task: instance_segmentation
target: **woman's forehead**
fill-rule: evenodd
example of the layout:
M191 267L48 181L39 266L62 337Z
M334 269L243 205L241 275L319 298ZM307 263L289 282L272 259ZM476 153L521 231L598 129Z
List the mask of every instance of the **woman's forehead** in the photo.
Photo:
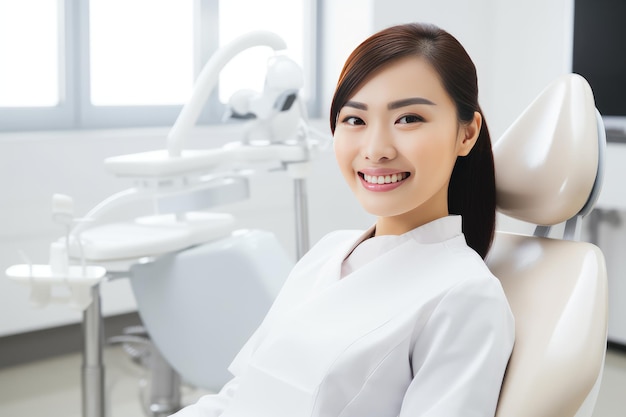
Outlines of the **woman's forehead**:
M347 101L368 104L382 104L386 106L401 100L410 100L417 101L410 104L447 103L453 102L446 92L436 71L425 59L418 57L408 57L384 66L369 76Z

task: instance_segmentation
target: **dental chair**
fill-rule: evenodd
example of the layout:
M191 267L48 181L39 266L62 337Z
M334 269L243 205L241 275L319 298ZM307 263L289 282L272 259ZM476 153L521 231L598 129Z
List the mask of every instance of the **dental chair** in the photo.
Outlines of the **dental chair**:
M494 145L498 213L538 226L533 236L529 236L498 231L486 263L501 281L516 320L516 341L507 369L497 409L497 417L588 417L592 415L599 389L606 351L607 331L607 275L602 252L595 245L579 241L582 218L591 211L601 188L605 138L603 124L595 106L591 89L583 78L572 73L558 79L544 90ZM558 233L550 228L564 223L563 237L550 237Z

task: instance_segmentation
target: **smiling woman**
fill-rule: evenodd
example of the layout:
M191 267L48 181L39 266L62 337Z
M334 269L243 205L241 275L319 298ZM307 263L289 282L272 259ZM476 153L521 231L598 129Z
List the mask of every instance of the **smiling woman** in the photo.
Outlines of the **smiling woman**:
M180 411L177 417L221 416L226 417L326 417L493 416L514 338L514 321L502 287L482 260L489 247L494 228L495 196L493 161L489 137L478 103L475 68L461 45L449 33L430 25L411 24L388 28L365 40L349 57L338 84L330 112L337 161L346 180L362 206L377 217L376 224L366 231L338 231L323 237L295 266L265 319L228 368L235 377L216 395L203 397L199 402Z
M418 137L423 137L425 130L439 138L440 132L431 132L438 126L443 129L454 128L461 147L455 150L460 158L455 158L452 171L445 186L447 201L441 202L439 212L424 213L422 220L414 219L404 226L415 226L438 217L444 212L463 216L463 230L469 245L483 257L488 253L495 229L495 181L493 157L489 132L478 101L478 82L475 68L465 49L451 35L432 26L417 26L403 25L379 32L357 48L347 60L340 77L330 111L331 130L335 133L338 156L342 154L342 143L336 139L344 137L341 115L351 108L364 111L375 103L359 102L358 97L365 95L367 99L378 101L378 97L385 97L389 101L378 104L387 109L389 117L398 115L395 132L412 132L419 127ZM390 132L370 144L374 146L384 139L390 140ZM406 60L402 69L397 65L390 69L390 65ZM364 121L347 120L347 124L364 124ZM391 164L387 162L376 162L376 168ZM447 109L448 119L442 118L442 111ZM419 145L414 141L402 147ZM435 163L432 159L424 158L424 162ZM371 133L371 128L360 128ZM411 181L421 181L414 176ZM374 168L370 158L370 169ZM437 171L426 171L430 175ZM345 177L346 172L340 162Z
M479 113L468 123L458 123L455 104L444 89L436 72L423 58L407 57L382 68L358 90L339 112L334 133L336 156L344 177L364 208L378 217L375 235L401 234L449 214L448 205L448 187L452 171L459 156L465 156L472 150L480 130L481 118Z

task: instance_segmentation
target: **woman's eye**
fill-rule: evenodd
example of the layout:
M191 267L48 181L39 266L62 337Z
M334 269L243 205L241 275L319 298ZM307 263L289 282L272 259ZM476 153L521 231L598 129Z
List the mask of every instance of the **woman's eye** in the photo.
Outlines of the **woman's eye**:
M365 124L363 120L361 118L353 116L348 116L343 119L343 123L345 123L351 125L363 125Z
M415 123L423 122L424 120L421 116L415 115L405 115L398 119L396 123L400 124L404 124Z

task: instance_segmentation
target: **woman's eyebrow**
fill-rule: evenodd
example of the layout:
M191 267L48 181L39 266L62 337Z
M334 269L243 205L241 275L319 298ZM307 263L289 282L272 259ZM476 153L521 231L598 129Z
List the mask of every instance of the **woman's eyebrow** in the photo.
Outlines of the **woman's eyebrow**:
M411 105L419 104L426 105L436 105L435 103L425 98L419 97L413 97L390 102L387 106L388 110L392 110ZM357 109L366 111L368 108L367 104L359 102L353 101L347 101L344 105L344 107L351 107Z
M366 104L358 102L352 101L347 101L344 105L344 107L350 107L355 108L360 110L364 110L364 111L368 109L368 107Z
M387 109L392 110L411 105L418 104L432 105L436 105L435 103L425 98L419 97L413 97L411 98L403 99L392 102L388 104Z

